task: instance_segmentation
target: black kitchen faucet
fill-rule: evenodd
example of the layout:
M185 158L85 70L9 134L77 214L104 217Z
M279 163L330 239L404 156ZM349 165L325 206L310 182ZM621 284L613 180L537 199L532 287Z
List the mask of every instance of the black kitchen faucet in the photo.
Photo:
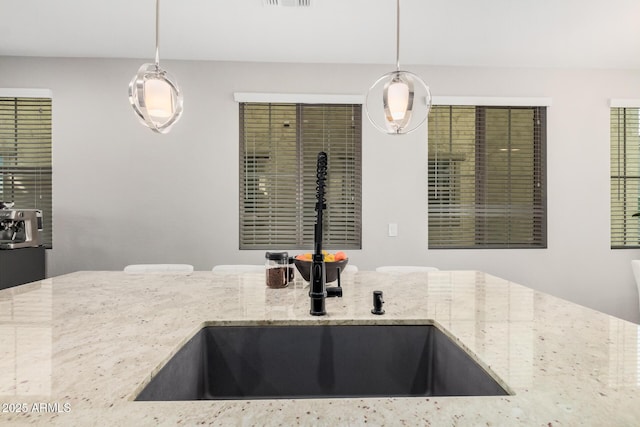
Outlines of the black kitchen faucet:
M312 258L312 264L310 278L311 285L309 294L311 303L310 314L318 316L326 314L325 305L325 301L326 297L342 297L342 289L339 285L336 287L326 287L326 268L324 260L324 255L322 251L323 221L323 212L326 208L325 191L325 185L328 162L326 152L319 152L317 159L316 182L317 186L316 196L317 200L315 209L317 212L316 222L314 228L314 252Z

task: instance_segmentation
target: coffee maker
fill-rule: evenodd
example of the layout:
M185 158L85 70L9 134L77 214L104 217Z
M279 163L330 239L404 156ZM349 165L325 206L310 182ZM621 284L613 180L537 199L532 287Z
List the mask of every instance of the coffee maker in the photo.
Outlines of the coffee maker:
M12 209L7 207L0 209L0 249L14 249L28 247L37 247L42 245L42 232L43 228L42 211L37 209Z

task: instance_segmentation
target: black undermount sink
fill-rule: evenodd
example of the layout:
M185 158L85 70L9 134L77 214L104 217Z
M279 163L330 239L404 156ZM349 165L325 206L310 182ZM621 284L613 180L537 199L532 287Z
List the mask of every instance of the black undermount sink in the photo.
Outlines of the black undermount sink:
M135 399L141 401L309 398L444 396L480 396L508 394L491 376L445 334L433 325L314 325L310 326L218 326L204 327L175 354Z

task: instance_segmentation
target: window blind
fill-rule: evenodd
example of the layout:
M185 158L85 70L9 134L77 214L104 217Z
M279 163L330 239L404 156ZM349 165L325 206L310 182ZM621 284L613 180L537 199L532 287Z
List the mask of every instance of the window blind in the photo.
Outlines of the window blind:
M428 192L429 248L546 248L546 189L545 176L546 107L436 106L430 111L428 129L429 145Z
M316 104L240 103L240 249L270 249L277 248L312 249L314 235L316 192L316 168L318 152L325 151L328 156L328 170L326 190L327 208L324 213L324 244L326 248L352 249L361 247L361 137L362 121L361 104Z
M611 108L610 120L611 202L611 248L640 248L640 216L632 216L640 211L640 108Z
M43 234L44 245L48 248L52 248L52 165L51 160L52 130L52 105L51 98L0 97L0 200L16 203L14 208L31 209L39 209L43 211Z

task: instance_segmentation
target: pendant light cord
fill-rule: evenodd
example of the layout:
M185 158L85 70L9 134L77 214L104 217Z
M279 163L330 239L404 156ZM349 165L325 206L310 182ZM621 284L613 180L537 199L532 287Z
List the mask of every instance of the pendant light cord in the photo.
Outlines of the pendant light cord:
M400 45L400 0L397 0L396 21L396 66L398 72L400 69L399 53Z
M156 25L155 45L156 49L155 50L155 62L156 68L159 68L159 10L160 0L156 0L156 16L155 27Z

